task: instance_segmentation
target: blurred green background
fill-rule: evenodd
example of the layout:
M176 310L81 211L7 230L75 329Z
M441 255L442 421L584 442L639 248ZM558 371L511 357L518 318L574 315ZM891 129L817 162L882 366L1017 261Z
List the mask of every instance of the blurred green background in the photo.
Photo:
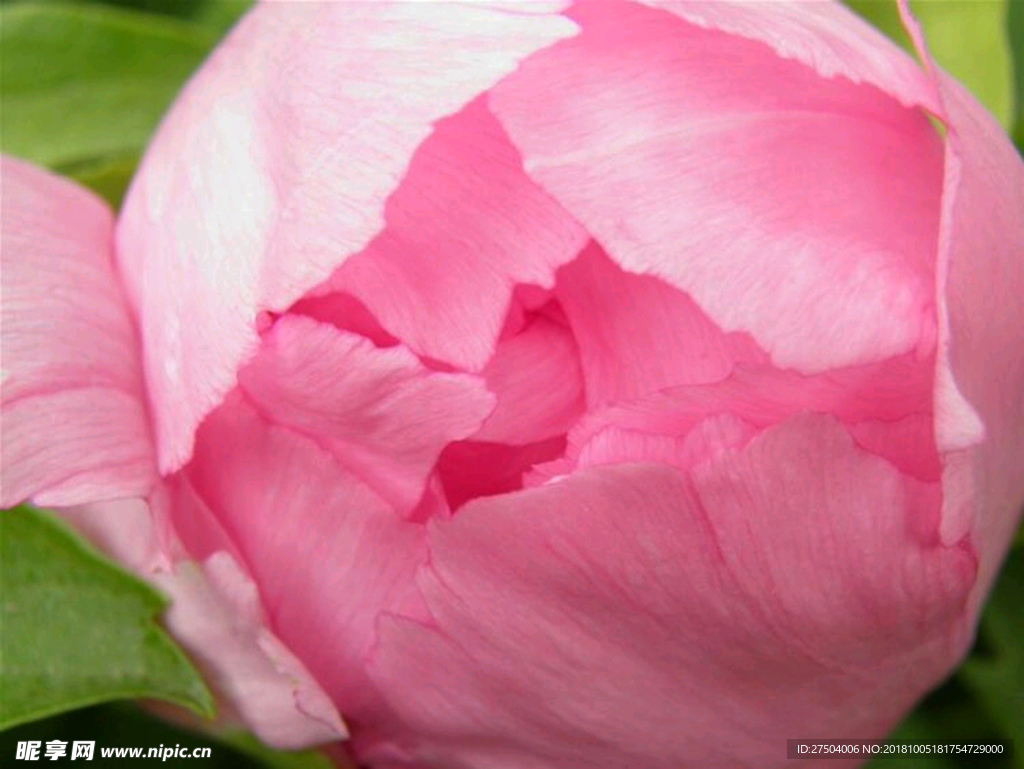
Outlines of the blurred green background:
M185 660L178 659L156 622L162 601L27 511L0 530L3 608L0 612L0 726L17 724L0 733L0 767L12 763L18 740L94 740L98 746L210 746L213 754L201 766L307 768L332 766L320 753L269 751L250 736L215 727L202 734L172 726L122 698L151 696L180 703L198 713L209 712L208 694ZM36 0L0 0L0 143L4 152L32 160L81 181L117 206L151 132L185 80L249 5L251 0L85 0L58 3ZM892 736L892 740L1014 744L1017 749L1005 755L973 758L921 757L873 761L870 769L892 766L951 769L962 766L1024 769L1024 533L1022 529L986 609L974 650L955 676L923 701ZM958 77L986 104L1024 151L1024 0L919 0L912 4L939 62ZM95 694L64 687L60 698L40 695L29 673L72 645L102 667L114 643L134 644L129 625L147 652L132 669L135 677ZM848 5L907 48L894 3L887 0L849 0ZM124 604L129 593L138 604L117 627L100 628L94 613L69 610L76 602L116 600ZM28 585L47 590L49 612L27 617L11 610L11 596ZM71 560L49 559L49 567L39 570L24 555L28 539L40 547L65 548ZM22 632L38 634L40 642L27 649ZM98 754L91 765L105 764ZM190 761L170 759L168 765Z

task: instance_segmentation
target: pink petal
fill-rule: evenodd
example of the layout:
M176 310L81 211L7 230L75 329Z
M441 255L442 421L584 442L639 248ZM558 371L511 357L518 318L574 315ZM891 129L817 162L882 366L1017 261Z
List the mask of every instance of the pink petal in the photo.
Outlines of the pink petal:
M345 293L330 292L303 298L289 309L290 314L304 315L364 337L370 340L378 347L392 347L399 343L398 339L385 330L365 305L353 296Z
M437 475L449 506L454 510L471 500L480 497L507 493L523 488L525 477L537 465L545 465L564 455L567 439L562 435L521 445L509 445L502 443L471 440L454 442L445 447L438 460Z
M828 414L849 425L867 425L853 431L856 437L864 436L866 448L877 446L876 435L883 435L894 444L885 448L882 455L893 458L900 467L926 469L939 461L931 431L920 429L920 419L930 421L933 365L930 359L918 360L911 354L876 363L839 369L811 376L762 366L738 365L727 379L713 384L673 388L638 399L591 411L569 432L568 457L575 461L586 444L607 427L671 437L684 437L702 420L725 413L760 429L774 425L802 412ZM898 425L913 418L919 420L905 430ZM891 423L890 427L871 427L875 423Z
M477 99L455 116L441 120L414 156L406 176L390 199L385 210L387 227L364 252L348 260L330 280L330 288L351 292L365 303L388 331L407 343L416 353L470 370L478 371L492 354L513 289L518 282L552 286L555 269L575 256L586 240L586 232L522 172L522 160L482 99Z
M575 467L581 469L595 466L636 462L653 462L688 470L699 464L716 459L726 451L740 449L759 432L755 427L730 414L722 414L699 421L684 435L664 435L610 426L603 429L587 441L579 452Z
M739 452L729 452L686 475L664 466L633 464L584 471L544 487L470 503L450 521L428 524L432 558L418 579L433 618L431 624L389 615L381 620L381 640L369 672L415 740L356 742L368 763L405 753L411 765L585 769L786 765L779 734L870 737L884 734L922 692L957 662L971 639L962 612L976 564L968 549L921 543L910 519L918 513L905 479L887 462L857 449L843 429L828 417L804 416L770 429Z
M474 436L472 440L524 444L565 434L583 412L583 381L576 343L571 332L564 326L543 316L535 316L523 330L498 344L494 355L482 372L488 387L497 397L497 405Z
M578 468L635 461L651 461L688 469L713 457L717 451L742 448L759 430L752 423L733 415L728 409L734 410L764 427L803 411L809 405L795 401L782 410L763 401L758 409L757 393L749 392L730 405L723 397L713 407L698 394L682 389L667 396L658 396L623 408L594 412L571 433L570 450L564 459L536 469L528 485L538 485L554 475L568 473ZM934 422L930 413L919 413L896 419L878 418L852 422L846 426L857 446L890 462L907 476L929 483L940 481L942 468L934 437ZM726 412L701 419L703 414L713 413L716 407Z
M895 97L906 107L923 106L932 109L936 101L927 80L913 59L895 46L880 32L842 4L828 0L808 0L766 3L761 0L738 0L727 3L709 3L704 0L637 0L648 6L665 10L691 23L767 44L780 56L798 61L813 68L824 78L842 77L855 83L871 84Z
M689 294L720 329L748 332L777 365L811 373L926 349L934 339L934 258L942 174L941 139L920 110L911 110L872 86L825 78L806 65L782 58L762 43L694 26L661 11L627 5L610 15L600 3L572 9L584 32L535 55L490 92L490 105L524 156L526 171L559 201L625 270L659 277ZM781 13L785 25L795 25L800 16Z
M589 407L635 398L667 387L715 382L727 378L737 359L763 360L767 357L749 339L737 334L725 335L688 296L658 278L625 272L606 255L597 244L591 243L577 259L559 271L556 294L569 319L580 348Z
M385 199L397 186L417 146L429 136L433 122L456 111L515 68L524 56L576 31L572 23L557 14L564 2L520 3L453 4L440 14L428 3L308 3L259 5L240 22L191 83L162 125L128 194L117 234L119 265L140 318L147 378L152 390L160 469L167 472L182 466L190 455L195 427L233 387L236 369L257 350L256 317L261 310L282 311L323 280L349 256L362 250L385 226Z
M934 482L940 480L942 471L940 456L935 441L935 423L932 415L918 413L896 420L867 420L850 425L849 430L856 443L863 448L890 461L905 474L925 481Z
M376 620L381 611L399 611L418 618L425 617L413 581L416 568L426 560L424 528L395 516L387 503L313 441L287 428L267 423L236 392L208 418L198 432L194 458L184 472L251 569L271 626L315 675L342 710L364 720L379 700L365 676L363 659L376 641Z
M295 749L347 737L346 729L330 700L302 664L265 625L255 586L228 552L217 551L200 563L173 557L169 549L181 548L159 531L167 522L157 521L146 502L136 499L80 506L61 511L61 515L115 560L138 573L172 600L163 620L168 630L190 654L221 701L220 719L239 720L267 744L280 748Z
M261 351L239 375L240 388L260 412L274 422L310 436L404 515L416 505L423 493L428 476L446 443L473 435L496 404L479 376L431 372L405 347L377 348L366 339L305 317L286 315L266 334Z
M2 157L2 187L2 333L3 364L0 418L3 478L0 507L8 507L30 498L40 505L71 505L87 501L146 493L155 480L155 467L135 331L112 264L112 215L105 203L83 188L21 161Z
M946 168L938 258L938 350L935 401L937 443L944 454L942 537L952 542L969 530L981 557L980 574L971 605L978 610L992 582L1024 509L1024 332L1024 163L993 117L955 80L935 67L907 7L901 1L901 16L929 70L940 104L936 113L946 126Z

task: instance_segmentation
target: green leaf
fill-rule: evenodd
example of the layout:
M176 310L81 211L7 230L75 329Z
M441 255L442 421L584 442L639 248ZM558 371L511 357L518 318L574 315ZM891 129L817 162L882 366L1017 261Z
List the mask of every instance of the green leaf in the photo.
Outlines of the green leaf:
M936 743L944 740L949 736L940 733L935 722L922 712L915 712L902 723L899 728L886 739L890 743ZM923 755L913 757L913 766L917 769L957 769L958 765L953 758L943 755ZM868 762L866 769L886 769L891 766L897 769L907 766L907 758L898 756L879 756Z
M131 9L148 13L163 14L181 18L191 18L198 12L199 8L212 0L0 0L0 2L25 3L56 3L80 5L94 5L99 4Z
M937 62L960 80L993 114L1005 128L1011 127L1014 109L1012 60L1006 26L1008 0L947 0L940 2L918 0L912 3L912 9L922 25L931 51Z
M97 761L100 748L138 746L179 745L189 751L206 747L211 748L211 756L200 762L203 769L339 769L322 754L312 750L294 752L275 750L262 745L253 736L236 733L227 738L224 734L190 731L177 724L155 716L131 702L116 702L93 706L20 725L0 734L0 764L6 757L14 757L18 741L36 740L44 743L51 740L71 741L76 740L95 741ZM132 765L130 761L121 760L118 765ZM167 764L188 765L184 760Z
M1010 741L1020 748L1024 748L1024 633L1024 551L1017 549L1011 551L984 612L979 633L983 646L966 661L959 671L959 676ZM1019 766L1024 767L1024 750L1016 756Z
M912 55L914 52L913 45L903 28L897 7L896 0L844 0L845 4Z
M148 585L128 575L97 554L48 515L23 507L0 513L0 690L0 729L78 707L121 698L153 698L181 705L205 717L213 716L213 699L188 659L156 622L167 601Z
M165 766L195 766L204 769L260 769L250 758L226 746L208 734L189 731L176 724L155 717L132 702L120 701L91 706L19 725L0 733L0 764L7 765L7 760L15 758L18 741L62 741L70 743L74 741L91 741L95 742L94 761L87 763L74 762L69 766L98 767ZM104 760L99 752L104 748L174 746L178 745L190 752L197 748L210 748L210 757L199 761L180 760L167 762L126 759ZM44 760L34 765L45 766L49 763ZM12 760L9 765L16 767L17 763Z
M221 35L228 31L237 21L253 4L255 0L211 0L201 5L193 19L194 21L212 30Z
M138 155L132 154L127 156L112 156L98 160L60 166L56 170L63 175L74 179L103 197L113 208L117 210L132 178L139 159Z
M195 22L221 32L226 31L256 0L0 0L0 3L17 3L77 5L95 6L99 4L124 8L147 13L165 15Z
M4 151L53 168L106 158L138 155L176 93L217 40L217 33L210 28L165 17L100 6L27 3L8 4L0 8L0 82L3 107L0 145Z
M911 0L911 10L921 24L931 53L940 65L959 79L995 116L1005 128L1011 127L1014 115L1014 77L1007 26L1009 0ZM906 49L911 50L908 39L902 29L895 3L890 0L846 0L849 6Z
M990 744L1001 741L1005 742L1006 738L958 677L953 677L938 689L929 694L895 731L886 738L889 743L957 743ZM915 756L910 760L902 756L877 757L867 765L866 769L882 769L886 767L918 767L930 769L953 769L964 765L964 758L945 755ZM1011 757L1004 755L968 760L988 769L1012 769Z
M1015 87L1014 91L1015 113L1013 137L1019 149L1024 153L1024 3L1018 1L1010 2L1007 15L1007 32L1010 43L1010 49L1013 60Z

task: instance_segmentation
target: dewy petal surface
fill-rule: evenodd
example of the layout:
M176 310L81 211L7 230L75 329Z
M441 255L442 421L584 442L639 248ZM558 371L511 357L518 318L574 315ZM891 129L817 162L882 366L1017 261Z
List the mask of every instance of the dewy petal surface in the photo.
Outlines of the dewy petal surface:
M939 104L936 114L946 124L946 165L937 276L939 304L935 405L937 442L944 455L942 536L951 542L969 531L981 557L980 575L972 597L972 609L979 612L1024 509L1024 340L1024 173L1024 162L993 117L957 81L934 65L905 3L901 2L901 15L929 71Z
M748 332L778 365L810 373L897 355L934 341L934 262L942 168L941 140L921 111L909 109L871 85L824 79L812 67L780 57L768 45L686 23L668 13L625 3L612 15L598 3L574 6L571 14L583 27L580 35L536 54L490 92L488 102L524 156L526 170L574 216L625 270L657 276L688 293L722 330Z
M153 401L160 470L170 472L188 461L195 428L233 386L236 369L258 348L255 320L259 310L284 310L370 242L385 226L385 199L396 188L417 146L430 134L433 122L457 111L516 67L522 58L576 31L575 25L557 13L565 2L450 4L442 14L430 3L344 3L261 3L240 22L187 87L155 136L127 197L117 232L119 263L141 327L146 375Z
M473 435L494 407L495 399L480 376L430 371L406 347L377 348L367 339L306 317L286 315L266 335L260 352L239 374L240 388L260 412L274 422L301 432L319 443L402 514L410 512L423 494L428 475L446 443Z
M3 372L0 392L3 478L0 507L8 507L29 498L42 505L70 505L92 500L144 494L155 481L155 468L136 332L112 262L113 219L108 206L89 191L27 163L4 156L0 170L2 181L2 315L0 321Z
M769 429L740 451L727 451L686 474L662 465L632 464L592 469L521 493L473 501L451 519L428 524L432 561L420 571L419 584L433 618L429 624L391 616L381 621L381 643L368 668L406 727L419 735L403 744L412 766L585 769L785 765L779 734L811 733L824 737L881 736L970 643L962 612L977 565L969 549L923 542L917 533L907 495L918 488L885 461L859 449L831 417L804 414ZM397 746L361 743L363 759L388 756Z

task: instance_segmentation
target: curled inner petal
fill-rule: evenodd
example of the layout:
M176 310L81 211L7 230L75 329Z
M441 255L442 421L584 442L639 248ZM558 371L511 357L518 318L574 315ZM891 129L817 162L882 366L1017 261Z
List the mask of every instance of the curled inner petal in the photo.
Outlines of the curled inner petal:
M445 445L475 433L496 402L479 377L473 375L440 373L427 370L406 347L377 348L364 338L306 317L285 315L265 337L260 354L239 374L240 390L268 419L314 438L404 515L411 511L422 497L430 470Z

